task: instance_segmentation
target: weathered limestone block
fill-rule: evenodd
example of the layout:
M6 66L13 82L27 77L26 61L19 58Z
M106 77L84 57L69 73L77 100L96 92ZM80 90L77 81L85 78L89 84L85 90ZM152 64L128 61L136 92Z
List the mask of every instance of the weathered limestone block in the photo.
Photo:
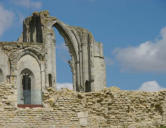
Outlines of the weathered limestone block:
M88 112L80 112L79 111L78 116L80 122L80 126L86 127L87 125L88 127Z

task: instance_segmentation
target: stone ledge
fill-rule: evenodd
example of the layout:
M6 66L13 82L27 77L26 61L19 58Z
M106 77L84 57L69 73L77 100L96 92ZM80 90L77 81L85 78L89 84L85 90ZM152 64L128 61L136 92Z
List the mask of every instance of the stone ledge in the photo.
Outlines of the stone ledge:
M38 107L42 108L43 106L44 105L31 104L18 104L17 107L22 108L38 108Z

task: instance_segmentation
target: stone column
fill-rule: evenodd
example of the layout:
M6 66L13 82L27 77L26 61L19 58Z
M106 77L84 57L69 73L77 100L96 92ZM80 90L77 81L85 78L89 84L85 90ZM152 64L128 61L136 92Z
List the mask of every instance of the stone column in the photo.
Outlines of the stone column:
M95 78L94 74L95 76L94 72L95 74L94 65L94 41L95 43L94 38L93 36L90 32L88 36L89 38L88 37L89 41L89 46L88 44L89 52L89 68L90 66L89 71L90 69L89 73L90 77L89 75L90 79L89 77L90 81L91 91L94 91L95 86L94 83Z
M88 53L87 46L88 48L87 43L82 43L82 51L83 55L82 62L83 63L82 66L83 64L82 68L82 72L83 76L82 74L83 78L83 82L84 90L85 92L85 85L86 81L89 81L89 70L88 57Z

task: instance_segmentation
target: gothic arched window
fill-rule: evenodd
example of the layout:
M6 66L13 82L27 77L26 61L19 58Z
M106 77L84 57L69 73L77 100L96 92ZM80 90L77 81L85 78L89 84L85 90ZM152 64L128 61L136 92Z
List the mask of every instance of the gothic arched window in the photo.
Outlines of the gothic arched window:
M33 84L34 78L34 76L32 72L28 69L24 69L21 73L22 82L23 96L24 104L31 104L31 99L32 97L31 98L32 89L31 89Z

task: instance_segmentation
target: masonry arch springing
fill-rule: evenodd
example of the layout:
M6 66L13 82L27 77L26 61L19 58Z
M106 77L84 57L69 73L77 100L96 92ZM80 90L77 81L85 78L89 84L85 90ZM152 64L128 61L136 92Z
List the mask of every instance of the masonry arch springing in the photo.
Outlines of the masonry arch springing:
M81 82L80 81L80 76L81 78L79 71L80 73L79 67L80 69L79 62L79 58L78 54L79 50L79 45L76 39L69 29L68 28L64 23L58 20L57 19L55 25L54 23L52 27L55 27L63 38L64 38L66 44L69 50L69 53L71 57L71 61L70 59L69 64L71 68L73 75L72 74L73 80L73 86L74 90L79 91L80 91Z
M27 48L23 51L19 52L18 56L17 57L17 61L19 61L23 56L28 55L33 56L31 57L35 58L39 65L40 65L40 61L39 60L43 59L43 55L36 50L31 48Z

